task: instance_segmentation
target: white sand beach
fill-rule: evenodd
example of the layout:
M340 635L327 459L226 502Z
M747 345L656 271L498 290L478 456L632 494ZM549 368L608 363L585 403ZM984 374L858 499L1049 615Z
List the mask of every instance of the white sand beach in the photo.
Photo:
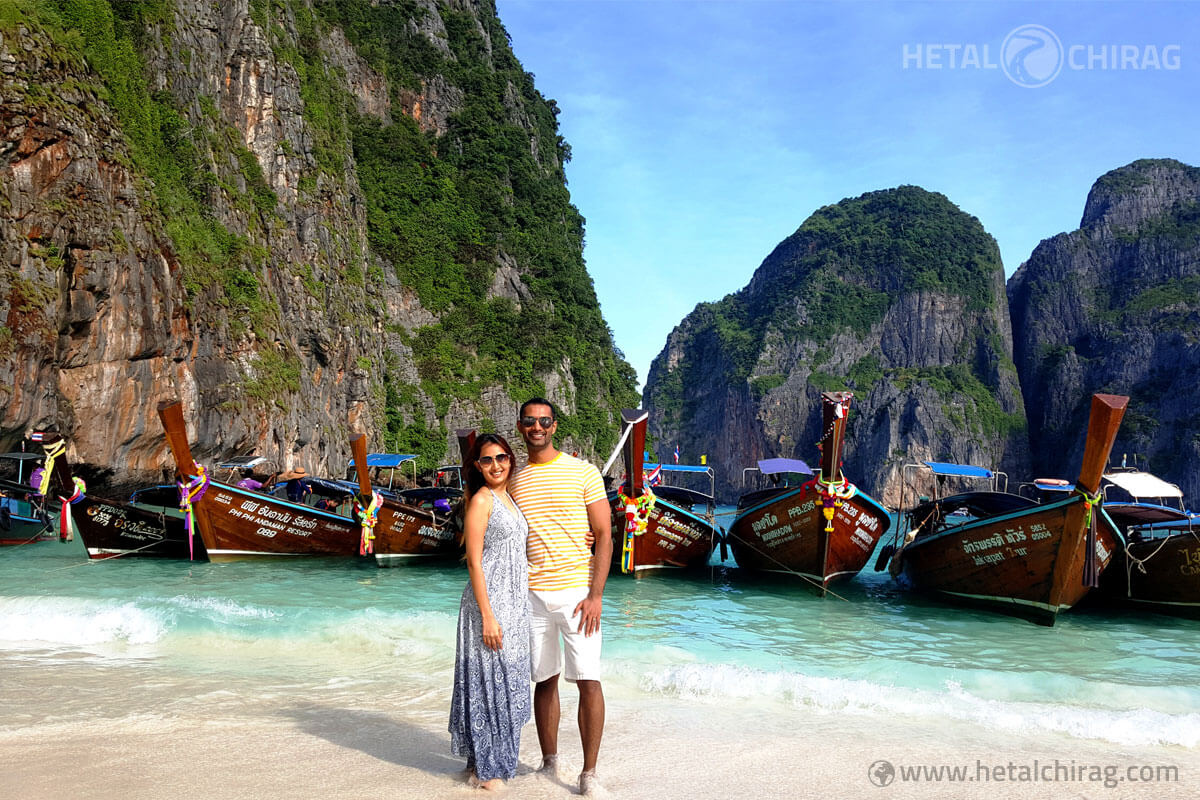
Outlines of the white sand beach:
M1058 734L1017 736L955 722L940 724L780 708L699 706L676 700L610 696L608 724L601 756L602 797L677 800L696 798L1193 798L1200 792L1200 753L1181 747L1120 747ZM243 694L221 698L217 714L204 713L203 704L187 703L185 713L137 713L89 722L43 723L30 729L8 728L0 736L0 798L135 800L170 797L221 800L413 798L458 798L485 796L462 783L462 762L450 756L444 716L448 697L435 692L393 693L382 703L364 693L351 701L343 691L331 703L308 691L294 701ZM504 796L539 799L576 796L575 780L581 759L572 687L565 687L560 781L533 772L540 756L533 724L524 731L520 774L505 788ZM967 766L967 782L894 781L882 788L872 783L867 772L880 759L901 766L924 765ZM1020 781L1021 768L1056 760L1065 765L1111 765L1117 774L1115 786L1089 781ZM1177 766L1178 781L1131 783L1125 778L1128 768L1148 765ZM980 771L998 766L1013 778L984 780ZM185 696L193 687L185 681L159 689Z

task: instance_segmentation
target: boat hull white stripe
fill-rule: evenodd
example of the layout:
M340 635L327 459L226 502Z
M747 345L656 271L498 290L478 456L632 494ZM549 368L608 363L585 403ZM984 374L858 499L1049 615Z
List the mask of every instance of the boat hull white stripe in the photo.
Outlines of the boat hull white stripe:
M1159 600L1152 600L1137 598L1128 598L1133 602L1154 605L1174 606L1179 607L1196 608L1200 608L1200 603L1194 602L1171 601Z
M316 555L317 554L277 552L250 551L234 550L208 550L209 557L216 556L232 555L247 556L272 556L287 557ZM328 554L332 557L338 557L333 554Z
M1052 613L1056 613L1070 609L1072 605L1064 604L1056 606L1050 604L1018 598L1004 597L974 594L944 590L938 590L945 594L968 599L992 602L999 604L1020 605L1040 609Z

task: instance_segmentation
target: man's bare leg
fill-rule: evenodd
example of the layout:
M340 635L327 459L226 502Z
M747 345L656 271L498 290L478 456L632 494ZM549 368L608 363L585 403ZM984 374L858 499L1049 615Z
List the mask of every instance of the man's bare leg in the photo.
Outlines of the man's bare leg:
M580 776L580 793L590 794L595 785L597 760L605 721L605 706L601 683L594 680L579 680L577 684L580 695L578 714L578 720L584 755L583 771Z
M550 678L536 684L534 692L534 717L543 758L542 770L556 771L557 746L557 737L561 713L558 686L558 674Z

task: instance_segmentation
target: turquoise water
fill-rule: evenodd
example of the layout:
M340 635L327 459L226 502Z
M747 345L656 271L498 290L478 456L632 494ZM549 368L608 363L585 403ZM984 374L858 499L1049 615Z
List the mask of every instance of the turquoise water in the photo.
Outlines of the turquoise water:
M894 586L885 574L865 573L823 601L783 575L764 578L714 563L708 571L688 576L675 573L636 580L612 574L605 597L605 688L624 697L653 696L687 704L747 705L771 713L812 713L960 721L1010 733L1046 732L1129 745L1162 744L1192 747L1200 743L1200 668L1194 656L1199 622L1145 614L1088 611L1063 614L1055 628L913 598ZM433 714L447 701L458 602L467 574L457 565L427 565L390 569L350 560L282 560L217 564L120 559L88 563L79 542L46 542L0 550L0 683L10 701L0 727L78 722L115 713L152 715L193 703L219 713L224 701L251 695L265 704L301 695L375 694L390 703L424 704ZM136 687L114 692L136 674Z

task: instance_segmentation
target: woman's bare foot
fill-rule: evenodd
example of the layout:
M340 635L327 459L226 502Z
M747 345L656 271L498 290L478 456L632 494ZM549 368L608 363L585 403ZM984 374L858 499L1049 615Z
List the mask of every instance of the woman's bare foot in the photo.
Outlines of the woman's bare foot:
M478 783L478 788L489 791L497 791L503 789L505 785L504 779L494 778L487 781L481 782Z

